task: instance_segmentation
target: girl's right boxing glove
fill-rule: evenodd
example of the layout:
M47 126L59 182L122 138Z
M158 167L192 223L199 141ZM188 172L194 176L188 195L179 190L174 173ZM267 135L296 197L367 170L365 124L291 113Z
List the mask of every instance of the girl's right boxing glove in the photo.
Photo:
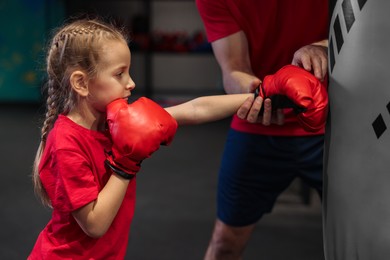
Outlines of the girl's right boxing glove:
M262 83L256 91L262 98L271 98L273 109L280 108L293 108L297 115L299 122L304 129L311 132L315 132L323 128L325 125L328 112L328 98L327 89L325 83L320 82L316 77L304 69L293 65L286 65L274 74L266 76Z

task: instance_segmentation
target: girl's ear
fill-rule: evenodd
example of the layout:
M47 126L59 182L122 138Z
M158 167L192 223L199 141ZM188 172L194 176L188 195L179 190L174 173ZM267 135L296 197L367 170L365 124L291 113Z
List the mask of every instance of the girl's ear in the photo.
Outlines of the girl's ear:
M88 79L87 74L79 70L77 70L73 72L72 73L70 77L70 83L73 90L81 96L85 97L88 96L89 92L88 87Z

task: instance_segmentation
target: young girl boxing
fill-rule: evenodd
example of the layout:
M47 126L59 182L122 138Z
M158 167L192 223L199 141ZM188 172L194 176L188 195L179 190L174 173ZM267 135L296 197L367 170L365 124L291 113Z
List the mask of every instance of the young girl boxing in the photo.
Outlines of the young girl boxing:
M41 131L41 142L37 152L33 174L34 188L44 204L52 208L52 218L39 235L28 259L123 259L126 253L130 226L134 212L136 181L135 174L139 171L142 160L147 158L163 144L169 144L173 139L178 124L199 124L221 119L235 113L244 102L250 104L254 99L252 94L225 95L201 97L182 104L164 109L149 99L142 98L128 105L127 100L136 86L129 74L131 63L131 56L126 36L120 29L97 20L77 20L67 24L58 30L51 41L47 55L47 112Z

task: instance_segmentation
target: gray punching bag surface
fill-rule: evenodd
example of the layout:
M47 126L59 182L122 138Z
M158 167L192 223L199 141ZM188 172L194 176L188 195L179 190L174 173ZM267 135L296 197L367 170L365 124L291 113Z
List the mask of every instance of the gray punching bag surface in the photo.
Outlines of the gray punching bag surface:
M323 212L325 259L330 260L390 260L390 254L390 63L390 0L338 0L335 5L331 18L329 37L329 92L330 112L326 132L324 170L324 191Z

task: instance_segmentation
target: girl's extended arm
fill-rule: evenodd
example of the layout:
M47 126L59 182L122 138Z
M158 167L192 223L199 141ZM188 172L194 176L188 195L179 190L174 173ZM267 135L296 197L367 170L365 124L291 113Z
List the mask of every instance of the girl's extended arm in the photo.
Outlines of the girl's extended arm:
M236 113L241 106L244 102L250 105L252 104L254 97L252 93L247 94L229 94L223 95L207 96L196 98L185 103L174 106L165 108L171 115L175 118L179 125L188 124L200 124L208 122L215 121L228 117Z
M116 174L112 174L109 180L105 186L101 191L98 196L96 200L73 212L74 217L80 226L87 235L91 237L98 238L104 235L110 226L119 209L121 205L127 189L129 182L130 181L117 176Z

